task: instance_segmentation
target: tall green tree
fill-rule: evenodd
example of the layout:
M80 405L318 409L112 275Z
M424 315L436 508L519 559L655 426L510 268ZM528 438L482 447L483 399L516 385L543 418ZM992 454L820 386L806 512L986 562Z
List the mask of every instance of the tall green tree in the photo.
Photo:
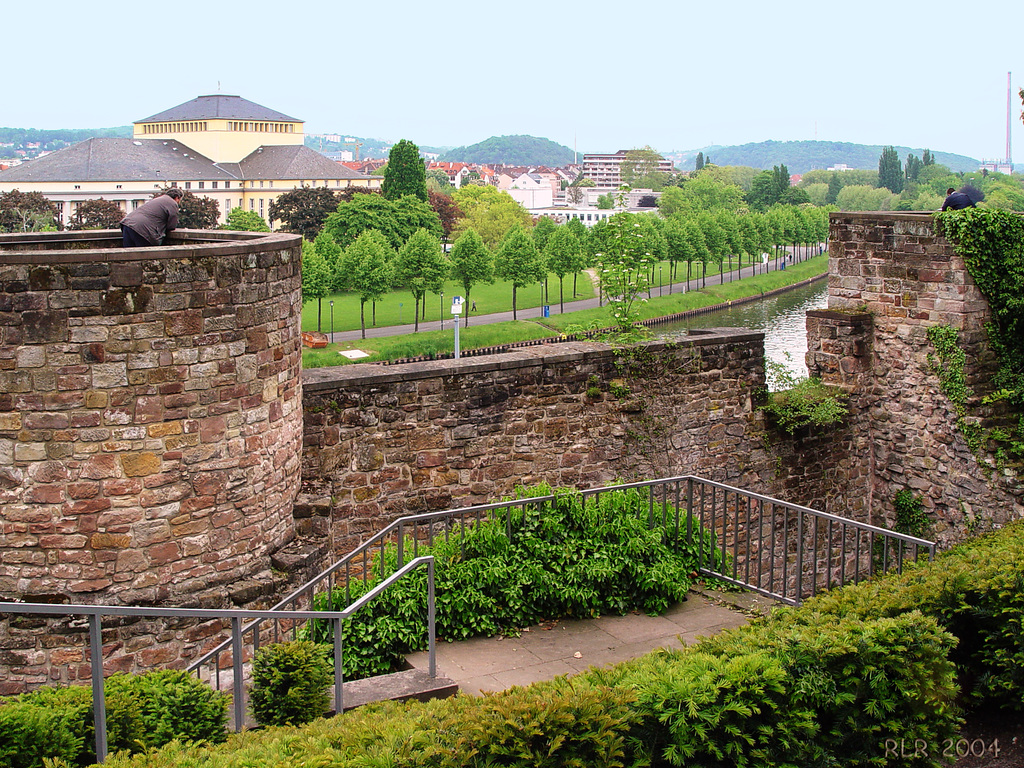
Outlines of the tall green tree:
M394 277L394 270L391 256L392 250L386 237L380 233L372 230L363 233L345 251L343 258L344 269L346 274L346 285L360 297L361 338L366 338L365 305L366 301L377 301L391 290Z
M254 211L247 211L240 207L236 207L229 210L225 223L220 228L225 230L240 231L269 232L270 228L266 222L259 214Z
M659 191L664 187L667 180L667 174L660 170L661 155L649 146L627 150L620 166L620 175L622 182L632 188L649 188L655 191Z
M269 204L269 218L271 222L280 221L282 231L300 234L309 241L314 241L321 230L328 215L337 210L340 199L336 193L325 186L320 187L302 187L283 193Z
M904 174L898 153L894 146L885 146L879 159L879 173L878 186L887 188L895 194L899 194L903 189L904 181Z
M428 199L426 180L426 170L417 145L407 140L403 139L391 148L381 188L383 196L390 200L397 200L405 195L412 195L425 203Z
M568 274L578 272L584 265L583 246L572 230L566 225L557 228L547 242L543 254L548 272L554 273L559 279L560 312L564 314L564 277Z
M670 264L669 291L676 277L678 269L678 264L684 262L688 263L692 262L694 255L694 249L689 239L685 225L686 219L681 216L675 216L666 220L664 228L664 235L667 247L667 258Z
M651 266L657 262L656 249L664 247L664 237L659 244L656 237L661 235L653 226L646 226L638 220L642 217L626 212L621 212L609 218L603 241L604 248L597 255L601 288L607 298L612 317L621 331L631 332L635 329L637 317L636 304L642 294L650 290Z
M439 293L450 271L450 264L437 238L423 228L412 235L400 249L396 263L396 280L413 294L415 302L415 323L414 332L418 330L421 302L425 313L425 292Z
M494 249L501 243L510 229L516 225L529 229L532 225L532 218L527 210L506 192L490 185L484 186L471 185L462 187L453 194L453 198L465 215L457 224L454 231L457 235L470 228L474 229L489 248Z
M327 265L330 272L331 288L335 291L344 290L346 277L344 273L343 263L343 250L334 240L328 232L322 231L313 242L314 249Z
M548 240L554 233L558 229L558 225L549 217L545 216L540 216L532 231L532 236L535 244L540 252L543 253L547 244Z
M465 292L465 327L469 324L470 293L473 286L480 283L491 283L494 279L494 257L475 230L469 228L456 240L450 252L451 268L451 278L461 283Z
M709 213L702 213L697 218L698 224L704 236L708 249L710 260L721 266L728 251L728 241L725 233L714 216ZM706 283L706 261L705 263L704 278Z
M684 222L685 234L687 239L690 244L690 250L692 254L692 261L688 261L687 268L687 284L691 280L692 270L692 263L697 262L701 263L706 271L706 263L711 257L709 249L702 229L694 218L686 218Z
M828 193L826 197L827 204L831 205L835 204L839 193L843 186L839 176L838 172L833 172L828 183Z
M517 320L517 289L541 281L545 274L542 260L533 241L521 226L515 225L507 234L495 254L495 273L498 278L513 283L513 318Z
M579 267L573 274L573 295L574 299L578 295L577 288L577 278L580 272L590 264L587 242L588 237L585 225L577 218L571 218L565 225L576 237L581 247L581 262Z
M302 244L302 271L301 294L303 304L313 300L318 301L317 318L317 332L322 331L321 316L321 302L323 298L330 294L332 287L332 277L330 267L321 255L317 253L313 243L303 239Z
M703 169L705 165L705 159L702 151L698 153L695 162L695 170L699 171Z

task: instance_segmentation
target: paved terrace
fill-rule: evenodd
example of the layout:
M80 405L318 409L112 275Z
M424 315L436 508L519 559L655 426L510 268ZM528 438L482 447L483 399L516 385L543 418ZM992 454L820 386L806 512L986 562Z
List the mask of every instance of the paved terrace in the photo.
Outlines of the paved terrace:
M642 656L658 648L680 648L706 636L745 624L753 614L766 612L775 602L749 593L719 593L710 591L690 594L686 601L674 606L661 616L630 614L623 616L605 616L590 620L562 620L547 622L524 630L519 637L476 638L452 643L438 641L436 662L438 675L452 679L463 693L478 695L577 673L594 666L610 665ZM428 654L422 651L407 658L414 669L427 671Z

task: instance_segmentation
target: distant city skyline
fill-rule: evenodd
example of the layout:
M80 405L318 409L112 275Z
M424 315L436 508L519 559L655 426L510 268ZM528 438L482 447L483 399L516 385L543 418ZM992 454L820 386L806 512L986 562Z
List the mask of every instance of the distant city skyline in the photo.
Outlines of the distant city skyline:
M1024 20L1020 3L999 2L985 7L986 19L919 0L896 3L867 0L851 6L825 6L807 1L693 6L661 0L636 7L599 0L575 0L514 9L455 0L429 7L391 0L358 9L300 2L272 12L184 0L175 4L131 5L114 16L65 0L57 0L18 33L3 36L8 60L26 62L19 75L8 79L0 107L0 126L23 128L96 128L126 125L206 93L232 93L304 120L309 133L343 133L394 142L406 138L428 147L470 145L494 135L528 134L593 153L650 145L663 153L765 141L815 140L918 147L992 160L1006 154L1006 72L1013 71L1013 151L1019 156L1024 135L1018 91L1024 81L1024 55L1011 39ZM139 60L126 44L107 59L88 45L103 47L114 35L141 43L149 58ZM81 60L59 53L90 50Z

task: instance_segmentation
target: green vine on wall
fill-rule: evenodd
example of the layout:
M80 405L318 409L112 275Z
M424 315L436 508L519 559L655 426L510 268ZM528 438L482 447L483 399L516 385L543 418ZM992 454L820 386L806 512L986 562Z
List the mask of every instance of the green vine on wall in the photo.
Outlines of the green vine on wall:
M986 326L990 346L999 359L1000 367L994 378L995 392L984 399L986 403L1005 401L1015 412L1019 422L1016 429L996 429L983 433L979 425L966 420L966 402L969 393L963 396L958 412L958 424L971 445L974 430L972 450L977 456L983 436L996 442L997 463L1009 458L1024 459L1024 443L1019 439L1023 431L1020 421L1024 413L1024 217L1011 212L995 209L967 209L935 214L936 231L952 243L991 308L992 319ZM956 405L960 385L953 381L952 396L944 384L943 390ZM948 340L942 342L946 350L952 354ZM936 345L930 330L929 339ZM935 348L941 359L943 352Z
M928 327L927 336L935 352L929 353L927 359L932 372L938 377L941 391L945 394L953 406L956 417L956 426L963 436L973 454L978 456L982 442L982 429L978 423L968 419L967 403L973 392L966 384L966 354L959 344L958 330L948 325Z

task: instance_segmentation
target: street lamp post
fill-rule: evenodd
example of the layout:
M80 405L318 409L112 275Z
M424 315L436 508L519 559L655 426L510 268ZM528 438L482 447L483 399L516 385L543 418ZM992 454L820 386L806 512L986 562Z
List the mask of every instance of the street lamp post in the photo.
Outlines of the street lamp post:
M663 268L660 264L658 268L659 270L659 296L664 296L663 289Z
M444 326L444 295L442 290L439 295L440 295L440 330L443 330Z
M331 328L331 343L333 344L334 325L333 318L333 314L334 302L332 299L330 302Z

